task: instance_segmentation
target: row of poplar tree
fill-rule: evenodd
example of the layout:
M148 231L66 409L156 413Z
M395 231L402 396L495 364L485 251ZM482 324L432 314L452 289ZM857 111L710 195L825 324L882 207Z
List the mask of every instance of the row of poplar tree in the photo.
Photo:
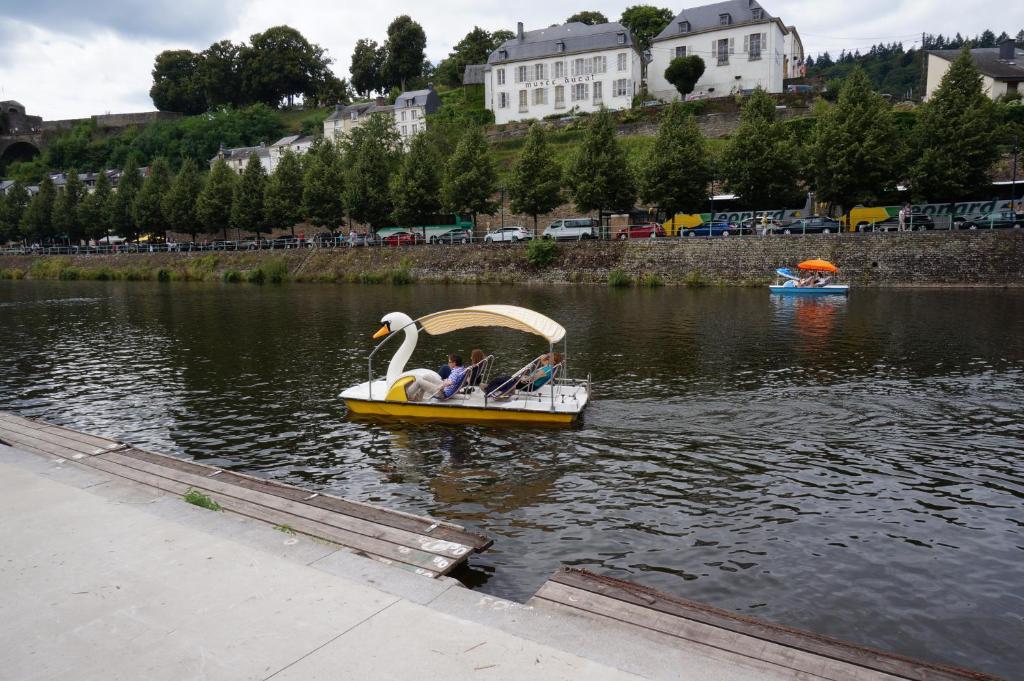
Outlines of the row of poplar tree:
M655 139L643 156L630 160L618 141L613 116L604 110L589 118L579 145L563 166L553 155L544 126L534 123L504 182L513 212L538 218L570 199L579 211L629 211L639 201L668 214L704 211L713 180L741 196L750 209L775 209L794 206L804 191L813 189L821 200L844 207L873 204L905 182L916 201L956 202L986 191L1002 130L996 106L982 90L982 80L966 51L951 66L933 97L918 109L913 127L900 127L890 104L872 90L867 76L857 68L845 81L836 105L821 104L812 131L802 139L776 115L774 98L757 91L744 103L740 126L715 160L694 118L683 103L668 106ZM145 180L133 162L127 163L115 192L102 172L94 192L86 193L72 171L62 193L47 178L32 201L19 185L0 201L0 242L20 237L42 241L58 236L76 242L113 233L130 238L145 233L227 234L229 228L258 234L292 228L301 222L334 230L348 219L371 228L430 224L438 213L493 214L498 207L499 176L483 130L454 117L436 119L404 148L389 116L376 116L335 145L321 140L302 158L286 151L269 178L255 155L238 176L220 159L204 179L193 161L186 161L175 176L161 158L154 161Z

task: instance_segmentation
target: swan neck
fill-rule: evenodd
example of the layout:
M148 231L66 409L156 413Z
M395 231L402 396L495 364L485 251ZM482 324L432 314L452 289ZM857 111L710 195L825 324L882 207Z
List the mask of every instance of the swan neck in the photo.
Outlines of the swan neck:
M388 365L387 378L387 382L389 386L405 372L405 367L415 348L418 340L418 331L415 324L409 324L404 328L405 338Z

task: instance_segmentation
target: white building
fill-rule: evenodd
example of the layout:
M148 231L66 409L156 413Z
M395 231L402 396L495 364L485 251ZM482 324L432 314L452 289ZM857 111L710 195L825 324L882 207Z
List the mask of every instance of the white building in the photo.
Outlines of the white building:
M227 148L222 144L217 154L208 161L211 168L219 159L223 159L229 167L238 174L242 173L252 155L256 155L267 174L272 173L270 150L264 142L254 147Z
M610 109L629 109L640 84L642 58L635 48L630 32L618 22L591 26L574 22L563 25L524 33L522 23L518 24L517 37L502 44L490 55L484 71L485 107L492 111L498 124L527 119L540 119L553 114L566 113L573 110L593 112L603 107Z
M314 137L307 135L290 135L282 138L270 146L270 162L271 170L275 169L286 151L291 151L298 155L302 155L308 152L312 146L314 141Z
M1015 42L1011 39L1004 42L997 48L979 48L970 50L972 59L983 80L982 88L993 100L1006 93L1020 91L1020 85L1024 80L1024 50L1016 48ZM926 99L930 99L954 60L959 56L961 50L928 51L926 90Z
M673 58L695 55L705 61L705 69L692 94L697 97L720 97L759 87L769 92L782 92L784 78L800 76L804 57L802 44L795 28L787 28L780 18L770 16L755 0L729 0L683 10L652 42L651 62L648 68L648 91L652 97L665 100L679 99L679 92L665 77L665 72Z
M324 120L324 137L335 142L362 125L374 114L383 114L393 117L395 128L406 145L414 135L425 130L427 126L427 116L436 112L441 107L441 99L434 89L428 85L428 89L404 92L397 97L394 105L386 104L383 98L373 102L358 103L346 106L337 105L334 112Z

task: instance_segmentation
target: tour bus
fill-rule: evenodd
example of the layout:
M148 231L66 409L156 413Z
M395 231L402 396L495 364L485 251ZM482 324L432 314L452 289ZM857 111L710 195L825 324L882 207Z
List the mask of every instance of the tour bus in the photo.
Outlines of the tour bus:
M393 226L376 229L377 238L382 239L396 233L407 232L420 235L426 242L449 241L453 232L464 232L467 238L472 236L473 226L471 216L456 214L441 214L430 216L424 224L412 226Z
M969 223L975 218L1013 209L1009 200L994 199L986 201L972 201L953 204L945 203L911 204L911 215L904 226L909 230L958 228L963 224ZM845 231L873 231L898 228L900 206L857 206L851 210L849 226L845 214L840 219ZM915 216L925 216L919 223Z

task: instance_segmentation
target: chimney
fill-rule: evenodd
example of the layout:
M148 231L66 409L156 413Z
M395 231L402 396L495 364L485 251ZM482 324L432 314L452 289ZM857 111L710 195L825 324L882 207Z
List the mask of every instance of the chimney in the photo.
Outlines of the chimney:
M517 40L521 42L524 40L524 29L523 22L517 22Z
M375 104L379 106L385 106L387 102L387 98L382 96L379 96L375 98Z
M1014 39L1008 38L1001 43L999 47L999 59L1007 61L1013 61L1015 58L1016 45Z

